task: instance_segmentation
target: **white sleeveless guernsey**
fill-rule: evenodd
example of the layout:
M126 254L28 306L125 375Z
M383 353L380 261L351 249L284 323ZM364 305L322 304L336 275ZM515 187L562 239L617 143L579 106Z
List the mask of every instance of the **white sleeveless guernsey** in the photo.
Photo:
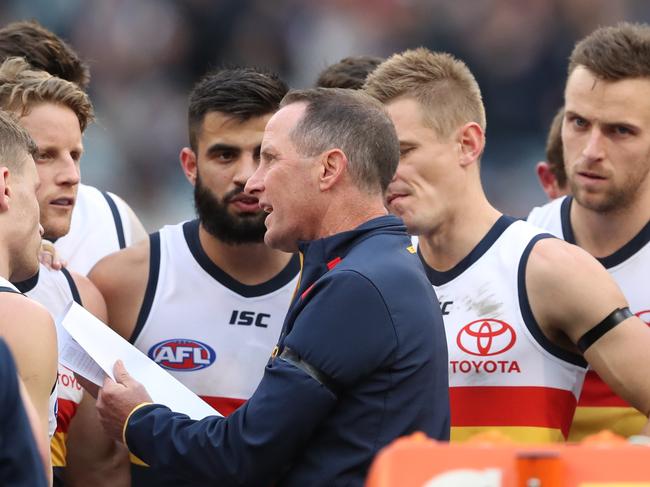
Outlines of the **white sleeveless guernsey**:
M48 422L48 433L51 439L54 436L57 424L57 385L56 382L53 386L49 399ZM9 288L17 293L20 293L20 290L14 285L4 278L0 277L0 287L4 287Z
M639 433L647 421L646 417L617 395L602 381L594 371L589 371L587 375L569 437L573 441L578 441L588 435L607 429L626 437ZM626 244L610 256L597 259L605 267L621 289L629 304L630 310L650 325L650 294L647 290L647 282L650 275L650 221L642 230ZM533 208L527 220L537 226L545 229L570 243L576 243L570 220L570 211L573 198L564 196L541 207Z
M208 258L200 244L198 235L199 221L195 220L173 226L167 226L150 236L151 250L149 280L132 341L137 347L224 415L229 414L251 396L261 379L266 364L280 334L284 319L297 283L300 265L298 256L294 256L290 262L277 276L260 285L246 286L236 281L220 269Z
M546 338L537 324L530 309L525 284L525 270L530 251L539 239L551 237L525 222L502 216L479 243L459 264L449 271L438 272L424 264L441 305L447 338L449 357L451 424L451 441L463 441L480 432L496 429L517 441L526 442L564 441L567 437L587 365L582 357L561 349Z
M67 305L73 300L81 304L79 293L75 283L67 270L53 271L41 265L39 272L35 277L16 285L20 291L46 308L55 320L62 315ZM83 391L71 370L59 364L58 369L57 387L58 391L58 407L56 417L56 430L51 441L51 447L52 463L54 467L62 467L66 465L66 439L70 423L75 414L83 396Z
M129 221L128 208L124 202L110 193L99 190L91 186L80 184L74 209L69 233L55 241L56 250L63 260L67 261L67 267L83 275L87 275L94 265L103 257L132 244L131 227Z

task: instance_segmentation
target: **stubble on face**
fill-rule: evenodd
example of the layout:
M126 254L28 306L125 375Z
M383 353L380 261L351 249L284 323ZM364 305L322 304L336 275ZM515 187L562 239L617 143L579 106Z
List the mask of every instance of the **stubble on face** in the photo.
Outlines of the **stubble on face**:
M587 209L600 213L620 212L633 206L639 199L644 191L649 191L650 155L650 141L647 134L650 129L646 98L650 95L650 84L647 80L627 79L611 82L600 79L584 67L579 66L569 76L565 93L565 117L562 128L562 135L568 185L577 203Z
M197 173L194 195L195 208L198 216L203 226L208 233L224 243L237 245L242 244L263 242L266 229L264 222L266 214L261 211L253 213L233 214L229 211L228 206L232 198L244 192L244 187L238 187L228 192L221 198L204 185L199 173Z

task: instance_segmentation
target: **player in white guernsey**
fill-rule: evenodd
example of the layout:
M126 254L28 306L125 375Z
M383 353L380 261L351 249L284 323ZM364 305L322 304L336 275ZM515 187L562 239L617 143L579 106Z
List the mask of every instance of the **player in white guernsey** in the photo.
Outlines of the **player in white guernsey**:
M227 415L249 398L261 379L264 367L279 337L282 324L298 279L300 264L297 256L270 249L263 243L265 214L259 208L257 198L244 194L244 185L258 166L261 141L266 122L276 110L287 88L275 75L252 69L224 69L208 75L198 82L190 95L189 108L190 147L181 149L180 160L184 173L193 186L198 220L166 227L151 235L149 241L109 256L99 262L89 276L106 298L111 326L222 413ZM133 468L134 485L178 485L174 479L155 478L153 469Z
M67 267L83 275L87 275L95 264L103 257L140 241L147 237L146 231L131 208L120 197L110 192L102 191L90 185L79 184L77 195L72 215L70 230L66 235L58 239L54 243L58 257L65 261Z
M30 399L38 415L40 426L38 433L44 444L49 443L49 433L53 431L52 415L53 395L56 389L57 367L57 349L56 334L53 321L48 312L40 305L21 295L8 280L23 280L34 274L38 268L38 250L40 246L42 229L39 223L39 208L36 193L39 182L33 158L37 152L36 146L24 129L20 128L7 113L0 110L0 335L7 343L15 359L19 374L23 381ZM45 467L50 472L50 464Z
M518 441L563 441L567 436L588 362L618 391L643 410L650 411L650 388L644 371L650 366L650 356L645 352L650 344L650 330L627 310L628 304L620 290L598 262L579 248L543 233L531 224L502 216L487 200L480 181L479 163L484 147L485 115L478 84L464 63L447 54L418 49L392 56L369 76L364 89L384 103L397 129L402 154L397 173L387 190L387 206L403 219L411 232L419 236L418 251L441 303L447 336L449 359L452 441L461 441L487 429L496 428Z
M57 78L43 71L33 70L22 58L9 58L0 67L0 107L15 113L20 123L30 134L37 146L36 166L40 182L37 194L40 207L40 219L46 238L54 240L68 233L79 177L79 162L83 151L82 132L92 119L92 107L86 94L73 83ZM73 298L80 295L91 312L106 321L105 305L100 293L88 279L78 274L71 275L67 270L51 271L42 266L40 272L24 282L14 284L24 293L46 307L53 317L58 317ZM62 485L64 474L60 469L66 466L66 444L71 422L83 397L83 391L70 370L59 367L58 388L62 397L53 425L57 430L52 442L52 462L55 469L55 485ZM70 438L70 450L73 455L82 452L83 462L78 462L77 477L67 474L68 480L97 483L94 478L102 463L110 462L110 453L116 449L113 442L98 443L87 428L78 426ZM115 486L115 474L110 483ZM92 412L92 405L86 409Z
M573 197L566 197L532 210L528 218L530 222L569 242L579 245L598 259L621 288L633 313L650 325L650 296L645 288L650 269L650 103L646 96L650 91L650 25L624 25L599 29L577 44L572 54L565 94L566 113L563 119L562 131L565 170ZM571 439L578 439L606 428L624 436L636 434L646 419L647 410L637 411L623 398L616 395L594 372L589 371L571 431Z
M72 211L72 223L68 233L54 242L58 258L66 263L67 268L86 275L98 260L107 255L146 238L147 234L143 226L131 208L117 195L83 184L79 184ZM31 66L76 84L85 91L91 78L88 67L68 44L35 21L20 21L11 23L0 29L0 61L13 56L23 57Z

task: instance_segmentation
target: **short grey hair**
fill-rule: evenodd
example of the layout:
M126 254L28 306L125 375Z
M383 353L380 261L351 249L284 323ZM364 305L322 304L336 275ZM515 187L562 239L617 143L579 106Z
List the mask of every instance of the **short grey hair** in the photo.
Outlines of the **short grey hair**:
M22 173L26 157L29 156L33 159L36 155L38 150L36 144L25 129L20 126L13 114L0 110L0 166L6 166L17 174Z
M394 176L400 158L399 143L395 129L387 113L380 103L365 93L359 91L331 88L317 88L313 89L290 91L282 100L280 108L295 103L307 103L306 113L291 132L290 138L302 156L311 157L330 149L339 148L348 158L350 175L354 183L361 189L371 193L384 192Z

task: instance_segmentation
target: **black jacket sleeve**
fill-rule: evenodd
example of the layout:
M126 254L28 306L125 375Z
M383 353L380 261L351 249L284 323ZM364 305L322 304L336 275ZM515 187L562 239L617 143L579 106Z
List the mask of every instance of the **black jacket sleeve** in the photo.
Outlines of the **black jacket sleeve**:
M194 481L208 481L220 486L269 485L289 467L291 460L336 402L335 396L311 376L282 359L277 359L266 369L264 377L253 398L227 418L211 417L196 421L160 405L144 406L130 417L126 433L127 446L134 454L150 465Z

